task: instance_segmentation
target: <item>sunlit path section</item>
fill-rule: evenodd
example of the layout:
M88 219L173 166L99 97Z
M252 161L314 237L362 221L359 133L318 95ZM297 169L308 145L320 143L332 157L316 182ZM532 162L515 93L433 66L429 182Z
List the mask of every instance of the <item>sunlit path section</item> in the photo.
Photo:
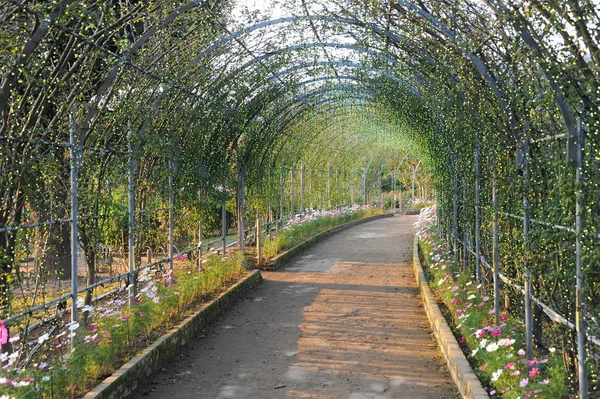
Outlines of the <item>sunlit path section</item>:
M168 398L174 397L231 398L380 398L453 398L458 396L431 334L414 279L410 262L414 216L397 216L356 226L337 234L303 253L293 262L279 271L264 273L265 282L230 313L173 357L165 368L151 376L137 391L134 397Z

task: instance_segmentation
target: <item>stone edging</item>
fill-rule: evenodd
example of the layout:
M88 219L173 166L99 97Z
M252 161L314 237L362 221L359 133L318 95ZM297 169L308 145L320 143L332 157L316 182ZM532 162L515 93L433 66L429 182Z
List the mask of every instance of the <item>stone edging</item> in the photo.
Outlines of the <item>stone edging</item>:
M323 239L328 237L333 234L340 231L356 225L375 220L395 216L391 213L385 213L360 219L333 227L317 234L309 238L305 241L285 251L273 258L265 265L259 267L260 269L269 270L274 270L276 269L288 261L310 245L314 244Z
M476 376L466 358L440 310L427 281L420 262L418 250L418 239L415 235L413 254L413 263L416 279L419 287L426 312L439 346L443 354L453 379L463 398L474 399L490 398L487 393Z
M147 377L154 371L182 346L192 338L203 328L234 304L255 285L263 280L259 270L254 270L253 272L215 299L206 305L199 311L188 317L144 350L129 361L83 397L85 399L113 399L127 397L143 379Z

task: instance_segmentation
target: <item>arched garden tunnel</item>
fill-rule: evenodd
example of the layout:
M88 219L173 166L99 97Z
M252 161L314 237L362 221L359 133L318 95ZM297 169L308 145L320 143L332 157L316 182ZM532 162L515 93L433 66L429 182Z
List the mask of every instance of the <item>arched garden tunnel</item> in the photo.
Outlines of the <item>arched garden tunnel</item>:
M600 50L600 5L596 0L524 1L491 0L363 1L358 2L285 0L252 6L232 1L71 1L36 2L4 0L0 6L1 27L0 142L1 153L0 256L3 324L28 335L32 323L45 323L51 313L71 307L71 317L78 318L69 283L88 307L103 286L124 280L133 292L139 267L173 265L173 260L204 251L212 234L225 246L235 227L239 244L256 217L272 224L310 209L337 209L359 203L405 208L411 202L435 200L437 234L461 269L468 270L495 299L495 305L523 320L528 355L534 350L560 352L567 391L583 397L599 395L600 283L598 175ZM104 262L122 257L124 268L101 273ZM78 266L85 267L86 282L71 277ZM148 249L165 257L153 263Z

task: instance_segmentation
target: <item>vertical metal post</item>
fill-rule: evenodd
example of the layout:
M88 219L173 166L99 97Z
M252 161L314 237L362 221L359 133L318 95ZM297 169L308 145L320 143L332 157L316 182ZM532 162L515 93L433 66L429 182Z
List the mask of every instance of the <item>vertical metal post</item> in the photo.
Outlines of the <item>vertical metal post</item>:
M396 177L396 171L394 171L394 173L392 175L392 198L391 196L392 202L392 213L395 213L396 209L396 180L395 175Z
M71 278L72 282L71 287L72 302L71 309L71 322L75 323L78 319L77 299L78 283L78 172L80 160L80 148L77 142L76 110L72 108L71 113L71 122L72 126L70 134L70 177L71 199Z
M378 200L379 204L383 211L384 206L382 192L382 167L380 167L377 172L378 190Z
M296 168L292 167L290 173L290 217L294 217L295 215L295 203L294 205L295 199L295 192L294 188L295 176L295 169Z
M225 174L223 185L222 206L221 212L222 220L221 219L222 225L222 238L223 246L222 250L224 256L226 253L226 247L227 225L226 205L227 189L227 179L228 171L226 167Z
M304 165L302 165L301 168L301 174L300 183L301 189L300 193L301 199L301 204L300 210L303 215L305 212L305 172L306 170Z
M458 263L458 171L458 167L456 164L455 169L455 174L453 196L453 249L454 261Z
M246 165L241 165L238 170L237 193L237 202L238 210L237 208L238 228L238 247L240 251L244 252L245 227L244 223L245 203L245 187Z
M463 258L463 268L467 270L469 266L468 257L469 253L468 242L468 230L466 220L463 220L463 254L462 252ZM463 201L462 206L463 214L466 215L467 203L467 184L465 180L463 183Z
M202 255L203 233L203 225L202 221L203 213L203 184L201 180L200 184L199 197L199 214L198 237L198 269L201 270L202 268Z
M492 190L492 197L494 209L493 220L493 270L494 298L495 320L497 326L499 323L500 301L499 283L500 284L499 278L500 256L499 250L498 209L497 186L497 178L495 174L494 176Z
M309 189L310 209L314 209L313 198L313 182L314 172L311 168L309 182Z
M576 216L575 236L576 238L576 321L575 325L577 334L577 351L578 365L579 397L582 399L587 399L589 395L588 390L588 380L586 362L586 323L584 319L585 310L584 277L582 258L582 252L583 248L582 237L584 226L585 203L584 202L585 167L584 156L585 134L584 126L585 110L583 108L581 117L578 124L576 143Z
M332 171L331 166L332 165L328 164L328 168L327 187L327 199L328 203L327 208L328 210L331 209L331 175Z
M284 194L284 175L283 168L280 172L280 180L279 201L279 210L280 224L282 229L283 227L283 218L284 220L283 211L283 207L284 207L283 203L284 199L283 200Z
M336 170L334 174L335 174L335 181L333 190L333 194L335 206L336 209L338 209L339 205L339 170Z
M523 224L523 246L524 254L525 280L525 313L526 335L527 357L529 360L533 359L533 319L532 302L531 298L532 294L532 280L529 259L529 242L530 220L530 204L527 193L529 186L529 144L527 140L526 142L522 143L523 163L523 179L525 187L525 194L523 198L523 207L524 211Z
M352 171L352 175L351 192L351 202L352 206L355 202L355 199L354 194L355 196L355 192L354 187L355 189L356 172L354 168Z
M475 262L476 280L481 282L482 276L481 263L480 258L481 254L480 247L480 223L481 225L480 216L480 181L481 169L480 165L481 157L481 144L478 139L476 143L475 166L475 254Z
M268 217L269 233L269 237L271 241L273 238L273 217L272 208L271 204L269 204L268 211Z
M367 204L368 195L367 194L367 185L366 183L367 179L367 175L368 171L367 168L364 168L363 171L363 204Z
M168 164L169 174L168 180L169 198L169 254L170 262L169 260L171 274L170 275L170 281L173 281L174 261L173 256L174 258L174 191L173 182L174 166L172 156L169 156Z
M128 253L129 275L129 305L132 305L134 301L136 293L135 268L135 190L134 190L137 171L137 166L134 151L133 139L131 130L128 130L128 137L129 166L128 171Z
M256 227L256 243L257 261L257 265L261 265L262 261L262 240L261 221L257 210Z

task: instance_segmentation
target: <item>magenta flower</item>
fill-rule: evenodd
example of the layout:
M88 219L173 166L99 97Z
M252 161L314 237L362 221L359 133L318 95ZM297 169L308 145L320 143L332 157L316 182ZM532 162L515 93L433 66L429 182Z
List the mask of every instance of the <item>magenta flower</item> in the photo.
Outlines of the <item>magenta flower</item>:
M502 329L501 327L497 327L499 328L492 329L491 333L492 337L497 337L501 335L502 333Z
M503 367L507 370L516 368L515 367L515 363L513 362L509 363L508 363Z
M140 311L139 314L140 317L144 318L146 315L143 311Z
M531 378L535 377L539 372L539 369L535 367L530 370L532 371L530 371L528 376Z
M509 318L505 315L501 315L503 316L500 316L499 321L502 322L506 321Z

